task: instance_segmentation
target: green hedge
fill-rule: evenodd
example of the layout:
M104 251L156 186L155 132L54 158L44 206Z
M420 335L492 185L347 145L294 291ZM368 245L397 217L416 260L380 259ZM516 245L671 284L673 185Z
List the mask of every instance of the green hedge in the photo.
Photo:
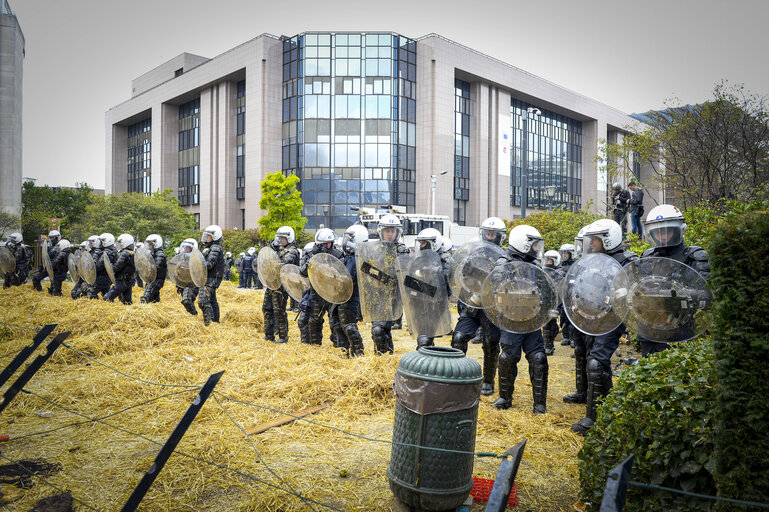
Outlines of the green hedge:
M609 471L631 454L635 455L632 480L708 494L713 494L714 485L712 476L714 447L711 434L713 428L715 395L713 388L715 377L713 353L709 342L704 339L676 345L670 350L640 360L638 364L624 371L610 394L599 408L596 424L589 432L579 453L580 498L588 510L595 511L599 509ZM711 503L662 492L651 493L629 488L626 511L707 510Z
M716 440L715 462L716 480L720 496L769 503L769 250L769 213L759 211L732 218L730 222L721 224L714 237L710 259L712 270L709 283L716 299L714 307L713 344L716 360L717 383L715 390L718 399L715 428ZM724 505L721 510L733 510L732 506Z

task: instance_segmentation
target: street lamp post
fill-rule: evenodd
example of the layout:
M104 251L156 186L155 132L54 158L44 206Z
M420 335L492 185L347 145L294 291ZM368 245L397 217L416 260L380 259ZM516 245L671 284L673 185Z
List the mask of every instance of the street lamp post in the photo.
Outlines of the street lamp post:
M528 194L527 190L528 186L528 116L532 116L532 117L541 115L541 111L537 108L533 107L528 107L526 111L522 113L523 128L522 147L523 154L522 157L521 194L521 217L525 219L528 199Z
M435 204L437 188L437 175L431 175L431 215L435 215ZM440 176L446 175L449 172L446 170L444 170L439 173Z
M548 198L548 211L552 211L552 200L555 194L557 187L554 185L549 185L545 187L545 191L546 195Z

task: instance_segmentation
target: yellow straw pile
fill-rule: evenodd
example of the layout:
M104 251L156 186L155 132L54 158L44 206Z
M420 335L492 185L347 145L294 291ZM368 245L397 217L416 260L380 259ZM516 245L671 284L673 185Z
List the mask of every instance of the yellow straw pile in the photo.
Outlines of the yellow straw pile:
M366 349L364 358L347 359L329 344L327 323L323 347L301 345L293 313L289 312L290 342L279 346L263 339L262 291L240 290L225 282L218 291L222 323L204 327L201 313L193 318L183 308L173 286L165 284L159 304L138 304L143 289L134 288L134 305L69 298L70 285L64 283L64 298L35 292L28 286L0 291L0 321L37 328L47 323L59 323L55 332L73 331L66 343L97 362L62 346L24 388L35 394L21 393L0 416L0 434L9 434L12 440L1 447L3 456L14 460L42 458L63 468L46 479L91 506L107 511L121 508L161 447L134 434L164 443L195 396L196 390L158 385L202 385L211 374L225 369L222 379L142 502L141 510L329 510L320 505L303 501L297 495L343 510L402 510L391 494L387 479L395 401L391 389L399 358L417 345L405 330L394 331L395 356L374 356L369 327L359 323ZM529 439L517 479L520 508L543 511L568 509L577 498L577 453L582 441L568 427L584 415L584 406L564 405L560 397L574 390L572 349L559 346L551 359L547 415L534 415L526 359L521 360L512 410L498 411L489 406L494 397L482 397L475 450L502 453L524 438ZM232 401L228 397L289 413L325 403L327 408L306 418L319 425L301 420L246 438L231 419L244 429L278 418L281 413ZM13 509L29 509L37 500L59 492L38 480L31 489L15 490L4 484L5 499ZM0 369L32 338L32 332L0 325ZM125 431L87 420L46 402L42 397L88 417L101 417L170 393L174 393L102 420ZM494 479L500 461L476 457L474 476ZM481 345L471 345L469 355L482 362ZM183 456L179 452L235 470L227 470ZM102 363L151 384L128 378L98 363ZM345 430L380 442L353 436L328 427ZM438 345L449 346L449 337L436 339ZM474 504L472 511L483 510L483 504ZM51 410L51 418L37 415ZM43 435L32 434L64 427Z

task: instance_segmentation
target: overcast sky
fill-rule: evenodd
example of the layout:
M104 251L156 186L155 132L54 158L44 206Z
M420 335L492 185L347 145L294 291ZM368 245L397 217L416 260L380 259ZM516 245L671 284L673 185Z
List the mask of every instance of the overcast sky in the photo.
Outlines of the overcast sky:
M415 0L348 1L176 0L9 0L25 35L23 127L23 177L38 178L37 184L66 185L84 181L96 188L104 188L105 146L104 123L106 110L130 97L131 80L184 51L211 58L260 34L293 35L305 31L392 31L414 38L434 32L628 113L662 108L666 99L677 96L684 104L707 100L715 83L725 78L763 96L769 94L769 26L769 0L710 0L577 0L437 1Z

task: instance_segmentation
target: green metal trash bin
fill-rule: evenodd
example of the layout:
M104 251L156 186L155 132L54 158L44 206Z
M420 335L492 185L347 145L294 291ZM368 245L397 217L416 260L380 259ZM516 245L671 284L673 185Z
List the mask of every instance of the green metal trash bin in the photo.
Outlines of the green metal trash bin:
M393 442L390 465L387 474L392 492L402 503L425 511L446 511L460 506L468 496L473 486L472 474L480 390L483 377L481 366L474 359L466 357L462 351L451 348L434 346L421 348L402 357L395 375L394 390L397 399L393 433ZM466 454L434 450L430 448L471 452Z

